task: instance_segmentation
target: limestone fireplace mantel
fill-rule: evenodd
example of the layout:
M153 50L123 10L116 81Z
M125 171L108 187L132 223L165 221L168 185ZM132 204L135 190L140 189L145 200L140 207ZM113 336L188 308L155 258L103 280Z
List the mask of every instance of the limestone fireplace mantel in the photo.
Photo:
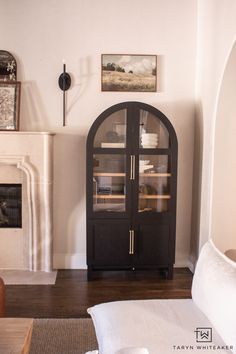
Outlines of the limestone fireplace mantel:
M52 271L52 193L53 173L52 164L53 142L54 133L44 132L0 132L0 166L14 166L24 172L26 177L28 213L28 229L24 232L29 238L29 256L28 269L35 271ZM0 235L2 230L0 228Z

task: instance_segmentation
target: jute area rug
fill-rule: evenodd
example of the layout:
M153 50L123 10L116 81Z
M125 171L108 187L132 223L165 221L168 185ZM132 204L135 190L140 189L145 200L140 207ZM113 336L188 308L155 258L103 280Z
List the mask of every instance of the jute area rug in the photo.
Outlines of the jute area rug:
M85 318L86 319L34 319L32 338L30 350L30 354L84 354L88 351L96 350L98 346L92 321L93 320Z

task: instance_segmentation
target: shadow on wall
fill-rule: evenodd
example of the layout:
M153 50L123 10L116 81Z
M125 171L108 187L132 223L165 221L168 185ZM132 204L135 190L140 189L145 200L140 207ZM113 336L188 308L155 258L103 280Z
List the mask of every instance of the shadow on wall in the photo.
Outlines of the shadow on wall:
M24 81L21 86L21 107L20 122L20 126L21 130L26 131L45 131L45 127L49 126L49 120L46 113L39 89L35 81ZM30 120L28 119L30 116Z
M49 126L49 121L45 107L38 87L36 81L25 81L24 64L20 58L14 53L17 63L17 80L21 82L21 94L20 117L20 131L43 131L47 130L46 126Z
M165 83L164 79L165 79L164 75L165 71L165 66L164 68L165 63L164 59L164 55L158 55L157 58L157 92L164 92L165 90L164 83Z
M199 240L200 224L201 202L201 192L202 170L203 146L203 128L204 130L203 121L203 117L202 106L199 101L196 105L195 113L194 136L194 144L193 167L193 180L192 203L192 216L190 248L190 254L189 258L191 270L193 271L198 257L199 251Z
M86 137L73 132L65 134L57 133L54 142L54 193L53 207L54 221L54 253L78 253L85 252L85 240L83 236L85 232L85 200L86 194L85 181L86 167L85 159L86 155L85 151L86 141Z
M71 84L71 92L72 98L67 108L67 114L69 114L70 113L77 102L86 92L92 80L92 77L96 74L92 72L92 60L91 56L87 56L87 57L79 59L78 60L78 74L75 76L71 74L72 83Z

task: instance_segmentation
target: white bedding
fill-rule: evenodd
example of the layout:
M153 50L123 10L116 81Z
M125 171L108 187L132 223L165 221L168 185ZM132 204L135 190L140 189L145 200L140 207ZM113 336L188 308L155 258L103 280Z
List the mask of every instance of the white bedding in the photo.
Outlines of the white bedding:
M215 246L212 241L206 243L202 249L197 265L193 280L192 291L192 297L194 302L198 307L207 317L226 343L234 346L233 352L236 353L236 262L232 261L218 250Z
M128 348L124 348L116 352L115 354L149 354L148 350L145 348L130 347ZM95 351L91 351L84 353L87 354L99 354L98 350L93 350Z
M226 346L209 321L190 299L180 300L148 300L126 301L113 302L97 305L89 309L88 312L91 316L94 322L99 348L99 354L114 354L119 350L125 347L142 347L147 348L150 354L196 353L202 352L207 353L231 353L223 348ZM212 332L213 338L212 343L196 343L196 332L197 328L206 328L212 328ZM211 348L204 350L197 349L197 345L219 346L224 349L214 350ZM180 346L183 346L181 351Z

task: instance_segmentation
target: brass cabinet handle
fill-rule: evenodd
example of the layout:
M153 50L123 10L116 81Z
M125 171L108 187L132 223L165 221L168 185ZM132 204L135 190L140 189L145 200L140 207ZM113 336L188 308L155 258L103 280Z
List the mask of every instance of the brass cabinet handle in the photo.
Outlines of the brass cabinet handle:
M133 180L135 180L135 155L133 155L133 169L132 167L133 173Z
M129 242L129 254L132 255L134 254L134 230L129 230L130 239Z
M134 254L134 230L132 230L132 254Z
M130 180L134 180L135 178L135 155L131 155L130 158Z
M129 237L130 235L129 240L129 254L132 254L132 230L129 230Z
M130 180L134 179L133 178L133 155L131 155L130 158Z

